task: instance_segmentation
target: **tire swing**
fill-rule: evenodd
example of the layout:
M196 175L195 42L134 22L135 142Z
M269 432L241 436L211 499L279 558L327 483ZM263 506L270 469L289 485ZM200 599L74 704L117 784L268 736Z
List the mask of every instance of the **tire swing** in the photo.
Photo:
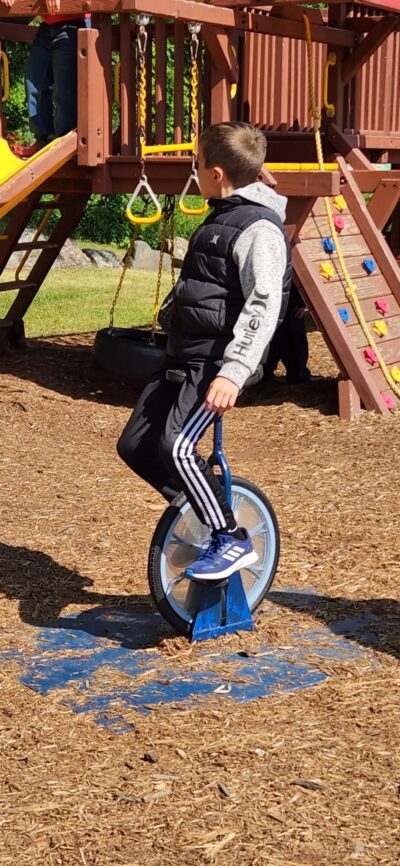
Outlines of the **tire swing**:
M155 373L163 367L166 359L166 334L157 329L157 324L160 302L163 259L167 243L167 235L170 239L171 267L171 281L173 290L175 283L174 265L174 224L175 196L165 195L165 202L162 208L149 183L145 171L146 155L166 152L189 151L192 155L191 173L180 196L179 207L183 214L201 216L208 210L208 204L198 208L189 208L185 203L185 197L192 182L199 186L196 164L198 77L198 33L201 25L194 24L188 25L191 36L191 134L189 143L147 145L145 137L146 121L146 52L148 15L139 15L137 35L139 80L138 84L139 100L138 112L140 121L139 136L141 151L141 173L139 181L128 203L125 214L134 227L130 245L125 255L122 272L111 307L109 326L97 332L94 344L94 357L99 366L116 377L126 379L138 388L147 384ZM142 226L157 223L162 218L162 224L158 273L151 329L114 327L114 314L131 256L134 256L136 243ZM142 214L134 214L132 210L133 204L139 197L143 198L144 208ZM156 209L150 216L146 212L152 203Z
M175 283L173 263L174 249L174 219L175 197L166 195L164 207L160 213L162 221L160 252L156 290L153 307L152 328L114 327L114 314L131 256L134 256L136 243L140 229L140 222L136 225L129 247L125 255L121 276L111 305L109 327L101 330L96 334L94 345L94 357L99 366L116 377L127 380L137 387L143 387L164 364L166 356L166 334L156 328L159 309L163 263L168 233L170 238L171 258L171 282L173 287Z

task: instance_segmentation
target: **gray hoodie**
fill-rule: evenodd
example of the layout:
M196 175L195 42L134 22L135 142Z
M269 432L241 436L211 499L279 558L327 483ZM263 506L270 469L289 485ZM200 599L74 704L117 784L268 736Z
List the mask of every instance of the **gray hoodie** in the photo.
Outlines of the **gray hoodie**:
M282 298L282 284L287 262L287 254L285 242L281 230L267 220L258 220L242 232L233 249L233 257L238 267L240 281L245 303L235 325L233 338L226 348L223 357L223 365L218 375L229 379L241 389L249 377L256 371L266 347L270 343L278 321ZM260 181L235 190L235 194L239 195L249 201L261 204L275 211L284 223L286 212L287 198L279 195ZM254 322L256 316L257 322L257 329L249 328L250 321ZM260 304L260 297L265 302Z

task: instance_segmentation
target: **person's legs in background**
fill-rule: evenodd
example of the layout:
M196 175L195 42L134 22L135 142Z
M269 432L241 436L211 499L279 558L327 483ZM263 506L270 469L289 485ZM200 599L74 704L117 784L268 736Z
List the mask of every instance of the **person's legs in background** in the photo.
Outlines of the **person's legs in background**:
M76 128L77 124L77 38L78 26L65 23L51 27L52 33L51 44L53 87L54 121L54 133L57 138ZM84 20L81 27L85 27Z
M51 67L51 44L50 27L42 22L31 47L26 72L26 90L30 128L35 137L37 144L36 150L44 146L54 133L53 119L52 90L53 81ZM31 154L22 154L28 156Z

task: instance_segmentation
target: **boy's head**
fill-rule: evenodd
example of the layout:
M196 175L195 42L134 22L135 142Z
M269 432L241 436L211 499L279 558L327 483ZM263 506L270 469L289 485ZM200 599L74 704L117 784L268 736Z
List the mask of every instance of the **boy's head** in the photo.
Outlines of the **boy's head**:
M221 197L231 194L234 190L256 181L266 157L266 140L262 132L250 124L242 122L226 122L212 125L206 128L200 137L199 146L199 183L204 198Z

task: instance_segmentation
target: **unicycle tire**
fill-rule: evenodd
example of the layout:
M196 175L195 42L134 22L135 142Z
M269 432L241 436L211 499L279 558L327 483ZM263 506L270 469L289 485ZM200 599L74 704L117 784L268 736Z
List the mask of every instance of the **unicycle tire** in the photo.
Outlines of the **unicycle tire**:
M180 634L190 636L202 588L194 582L182 577L184 569L195 559L199 549L209 536L208 531L200 524L184 494L180 494L163 514L155 530L150 546L148 562L148 581L154 603L165 620ZM274 579L279 559L280 547L279 527L274 510L268 498L255 484L238 476L232 476L232 507L239 526L245 526L251 534L254 547L259 554L259 559L255 565L241 571L242 580L250 611L254 613L268 593Z

